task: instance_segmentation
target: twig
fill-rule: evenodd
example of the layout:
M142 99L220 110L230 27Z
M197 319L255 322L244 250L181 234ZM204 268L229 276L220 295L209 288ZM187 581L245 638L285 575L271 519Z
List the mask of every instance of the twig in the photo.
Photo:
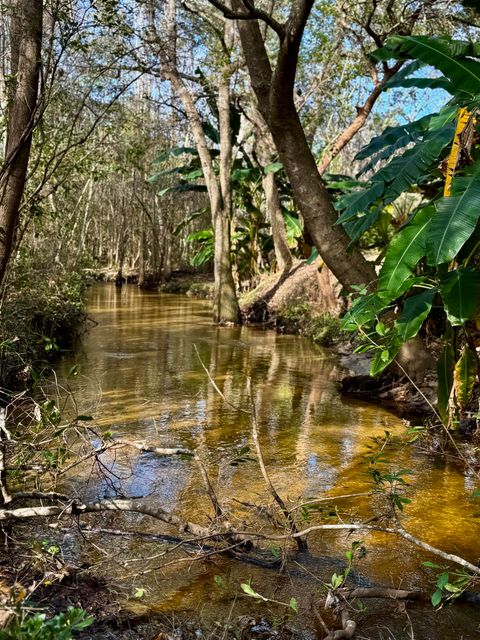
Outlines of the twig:
M198 467L207 491L209 497L214 509L216 518L225 518L225 515L210 481L207 471L204 465L199 456L196 450L194 454L194 459Z
M255 405L251 388L251 378L247 377L247 392L250 398L251 410L252 434L257 454L258 461L263 477L272 496L275 501L279 506L287 521L290 527L291 533L296 534L295 537L299 550L308 550L308 543L302 537L298 535L298 530L292 517L283 500L276 490L271 481L264 462L263 456L258 437L258 429Z

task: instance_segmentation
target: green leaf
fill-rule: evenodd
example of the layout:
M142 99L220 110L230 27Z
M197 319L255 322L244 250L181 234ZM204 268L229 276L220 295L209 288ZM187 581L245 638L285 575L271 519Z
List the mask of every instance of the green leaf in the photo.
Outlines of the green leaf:
M389 79L384 86L384 90L392 87L403 86L396 83L401 82L407 78L413 73L417 71L425 66L423 62L419 60L415 60L407 64L406 64Z
M468 57L473 53L469 43L444 38L424 36L394 36L387 39L384 56L389 51L392 57L403 58L414 58L434 67L441 71L445 77L452 81L455 86L456 94L460 91L473 95L480 93L480 63Z
M161 154L153 161L155 164L159 164L163 163L172 157L178 157L185 154L189 155L198 156L197 149L192 147L175 147L165 151Z
M436 607L441 603L442 597L442 592L439 588L432 594L431 598L431 602L434 607Z
M353 219L358 213L366 210L379 198L383 195L385 186L383 182L379 181L376 181L368 188L361 191L356 191L340 198L336 202L335 207L337 210L344 209L343 213L339 217L335 224L343 224Z
M461 408L466 407L471 397L476 378L477 366L475 353L471 349L464 347L460 358L456 364L454 370L454 387L456 399Z
M242 583L241 585L241 589L243 590L245 594L251 597L265 601L268 601L268 599L258 593L254 591L250 584L246 583Z
M375 293L361 296L355 299L350 309L342 319L341 323L342 329L349 331L355 331L360 327L375 320L380 312L383 311L390 301L389 296L382 292Z
M413 88L428 89L442 89L453 95L456 94L455 85L446 78L425 78L416 77L412 78L408 78L392 83L391 87Z
M220 144L220 138L219 131L208 122L203 120L202 125L203 129L206 135L210 140L216 144Z
M434 298L436 294L437 290L433 288L425 290L421 293L408 298L405 302L404 308L401 316L399 320L394 323L399 337L404 342L416 336L421 327L431 310Z
M431 124L434 118L441 114L430 114L412 122L385 128L379 136L375 136L355 157L355 160L362 160L372 156L383 149L396 149L402 147L396 147L399 140L403 140L401 146L405 146L409 143L420 139L428 130L432 130ZM457 108L450 107L448 110L444 108L440 113L444 112L449 122L455 118L457 112ZM441 128L437 126L436 129Z
M145 589L143 588L139 588L137 587L134 594L134 597L139 599L144 597L145 593Z
M449 583L448 583L444 585L444 589L449 592L455 594L460 592L461 590L461 588L453 584Z
M269 164L264 167L264 173L267 174L272 173L276 173L283 169L283 164L279 162L274 162Z
M311 254L307 260L306 264L307 263L309 265L313 263L319 256L319 253L317 248L315 247L313 247Z
M173 236L176 237L180 234L182 230L192 222L207 213L207 209L202 209L191 214L185 218L175 227L172 233Z
M395 358L399 351L401 346L401 342L393 340L387 347L383 349L379 349L373 358L371 362L370 369L370 374L373 378L386 368Z
M442 569L444 568L440 565L429 561L425 561L421 563L423 564L422 565L429 568L438 569Z
M432 216L433 207L427 207L417 213L411 222L393 237L387 250L382 268L379 275L379 288L390 291L392 295L399 291L404 283L413 273L413 269L425 253L426 239Z
M454 351L451 339L450 339L447 333L445 346L440 355L437 365L438 382L437 391L437 408L444 424L448 424L448 408L451 390L453 383L454 357Z
M443 149L452 141L455 130L453 123L437 131L431 132L411 149L407 149L401 156L396 157L376 174L375 178L381 178L388 185L383 197L386 204L394 201L401 193L414 184L429 169L432 164L436 164L439 156Z
M443 572L438 576L436 584L437 584L438 589L443 589L448 582L449 580L449 575L447 572Z
M299 218L288 213L283 213L286 227L287 234L289 238L300 238L303 234L303 230L301 222Z
M449 273L440 280L440 290L448 319L453 326L461 325L475 316L480 306L480 273L470 268L459 268Z
M297 613L298 613L298 605L297 600L293 597L292 597L289 604L290 608Z
M465 176L455 178L452 185L453 195L449 197L445 197L436 202L435 206L437 213L433 217L428 236L426 249L427 261L428 265L438 265L452 260L471 236L475 229L480 216L480 162L476 162L468 170Z

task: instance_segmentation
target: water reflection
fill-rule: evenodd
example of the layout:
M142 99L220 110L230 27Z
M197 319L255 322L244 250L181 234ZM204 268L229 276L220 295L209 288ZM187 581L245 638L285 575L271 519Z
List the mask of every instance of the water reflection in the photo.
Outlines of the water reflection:
M64 372L77 363L83 373L72 383L80 413L93 414L97 428L159 446L201 447L220 498L244 519L252 516L240 503L267 501L266 489L254 461L232 467L229 463L241 448L251 443L250 419L242 410L250 407L246 381L250 376L264 457L274 483L287 498L368 491L369 485L364 456L368 439L388 429L392 433L404 429L400 420L388 412L371 405L341 399L335 385L342 371L332 354L302 338L242 327L220 328L211 325L209 303L183 297L139 292L135 287L124 287L121 292L109 285L97 285L90 290L89 311L98 324L85 337L79 349L63 361ZM393 462L414 470L413 502L406 512L406 526L433 544L476 561L478 526L472 516L472 505L464 491L464 477L455 470L437 466L426 457L408 451L396 453ZM180 510L186 517L199 521L211 513L196 467L191 462L172 458L163 459L128 449L106 454L102 461L118 475L114 484L103 479L69 478L91 497L121 494L131 496L147 495L166 508ZM426 573L419 566L423 558L416 548L380 534L364 536L370 552L362 565L366 576L387 584L426 584ZM188 574L169 576L168 596L164 582L150 584L165 609L192 607L196 594L194 583L204 585L218 570L198 566ZM315 554L338 556L352 543L347 535L318 535L311 540ZM375 511L369 500L359 500L355 509L367 517ZM229 402L225 403L210 384L202 363ZM146 530L156 528L146 519L139 519ZM255 579L264 583L270 579L257 571ZM126 558L132 551L132 542L122 548ZM239 581L245 570L237 568Z

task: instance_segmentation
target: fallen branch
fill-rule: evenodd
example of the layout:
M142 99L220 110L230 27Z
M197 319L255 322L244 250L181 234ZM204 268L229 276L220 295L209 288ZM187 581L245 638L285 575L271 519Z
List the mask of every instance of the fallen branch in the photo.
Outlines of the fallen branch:
M169 456L182 455L194 457L194 453L190 450L178 447L174 448L165 448L150 446L143 442L135 442L127 440L122 439L114 440L114 444L133 447L143 452L148 452L153 453L157 455L164 456Z
M25 500L58 500L67 502L71 500L67 495L60 493L52 491L53 492L45 492L33 490L34 491L20 491L16 492L11 495L12 501Z
M336 591L338 595L347 600L371 598L398 599L411 599L415 600L422 599L429 599L428 595L420 590L406 590L383 587L367 587L365 588L343 588Z

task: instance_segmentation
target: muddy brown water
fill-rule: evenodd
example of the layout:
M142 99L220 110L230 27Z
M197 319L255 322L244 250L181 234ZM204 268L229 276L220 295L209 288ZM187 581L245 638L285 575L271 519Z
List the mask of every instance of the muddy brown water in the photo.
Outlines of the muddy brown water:
M199 448L221 502L231 509L233 527L255 526L271 532L271 523L245 504L267 505L272 504L255 459L232 465L242 448L252 446L250 417L240 410L250 408L246 380L251 378L262 448L271 480L287 501L364 492L371 488L365 456L372 437L381 436L385 430L400 436L406 425L393 414L377 406L339 397L336 383L343 371L335 355L303 338L245 327L218 328L211 324L209 303L179 296L142 292L130 285L120 290L104 284L91 287L88 302L90 316L98 323L83 338L75 352L65 356L58 373L60 381L74 364L81 373L66 383L73 392L79 413L92 416L95 430L161 447ZM424 561L439 561L405 541L380 533L345 533L321 532L310 535L310 554L290 557L285 573L223 558L200 561L192 549L163 556L166 544L102 534L90 535L82 547L83 557L98 564L96 571L107 578L127 608L174 616L185 612L208 623L223 622L241 614L283 616L288 608L259 603L242 595L240 584L250 580L254 589L266 597L288 603L291 597L297 598L300 613L291 623L309 627L312 619L311 597L322 592L322 583L342 570L344 554L354 540L362 540L368 554L356 563L353 578L356 583L433 589L433 572L422 565ZM411 499L402 519L406 529L433 545L475 562L479 559L480 503L471 498L476 481L445 463L407 447L386 449L390 468L412 470L407 496ZM73 471L65 483L86 499L120 496L141 496L192 521L207 525L213 514L197 468L190 459L164 458L130 449L122 449L101 458L110 475L88 466ZM426 605L414 605L408 610L417 639L480 639L480 607L456 605L436 613ZM399 606L366 602L360 636L375 638L411 638L408 619ZM89 518L91 526L176 535L175 531L144 516L108 514ZM340 518L345 521L378 513L379 499L359 498L337 501ZM334 509L333 502L320 514L314 514L299 526L338 521L321 519ZM76 551L78 541L67 534L61 544L65 556ZM200 358L228 401L224 402L210 384ZM279 548L266 549L273 559Z

